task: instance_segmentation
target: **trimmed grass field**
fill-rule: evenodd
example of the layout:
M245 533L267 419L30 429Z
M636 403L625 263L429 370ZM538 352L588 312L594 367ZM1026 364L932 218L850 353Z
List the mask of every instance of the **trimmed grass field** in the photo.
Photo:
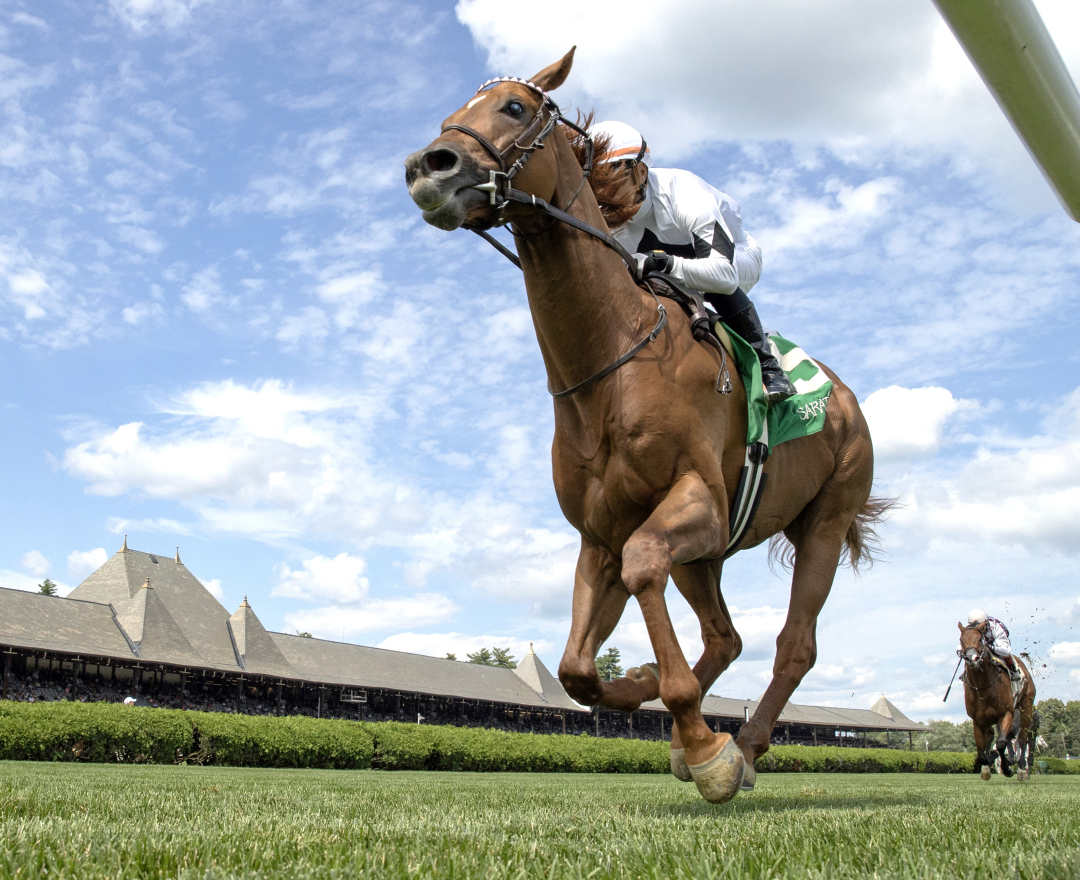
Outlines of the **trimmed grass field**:
M1040 776L1025 784L996 777L986 784L973 776L786 774L759 775L758 790L717 808L702 801L693 787L663 776L334 771L0 762L0 878L237 877L655 878L786 877L965 877L1080 878L1080 776Z

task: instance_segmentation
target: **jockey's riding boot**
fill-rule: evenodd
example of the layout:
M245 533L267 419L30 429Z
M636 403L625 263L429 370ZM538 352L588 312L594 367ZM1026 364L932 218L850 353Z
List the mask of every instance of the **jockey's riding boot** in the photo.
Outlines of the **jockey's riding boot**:
M757 354L760 363L763 383L768 404L773 405L791 397L796 394L796 390L782 369L772 350L772 346L765 333L753 303L748 307L732 315L722 316L723 321L753 348Z
M1013 656L1010 655L1004 658L1009 671L1011 679L1014 681L1021 681L1022 676Z

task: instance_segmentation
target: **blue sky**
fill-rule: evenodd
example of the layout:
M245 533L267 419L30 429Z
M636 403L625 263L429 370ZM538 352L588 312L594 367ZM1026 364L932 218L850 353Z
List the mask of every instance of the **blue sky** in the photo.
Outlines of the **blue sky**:
M1080 690L1080 381L1075 350L1080 282L1080 226L1067 219L928 0L702 2L597 9L551 0L549 16L487 0L440 4L157 0L9 3L0 4L0 489L0 586L33 589L46 575L70 589L121 543L162 554L174 548L231 611L245 594L267 627L441 655L498 643L522 653L530 640L553 670L565 641L577 537L561 518L550 482L551 405L519 275L476 237L427 228L404 188L402 162L490 74L530 75L578 44L577 64L559 100L642 129L660 164L690 168L735 197L764 252L764 276L753 294L764 320L834 368L865 402L878 456L878 487L905 504L882 533L887 560L858 579L842 571L819 624L819 658L796 700L867 707L881 691L918 718L962 715L958 696L941 706L959 619L975 604L1008 621L1016 645L1038 656L1041 694L1075 698ZM727 564L723 586L747 650L714 691L754 698L765 688L789 586L756 549ZM1080 12L1067 0L1037 3L1075 76L1080 72ZM640 616L633 606L612 640L633 663L651 659ZM673 593L671 607L688 654L699 650L690 611Z

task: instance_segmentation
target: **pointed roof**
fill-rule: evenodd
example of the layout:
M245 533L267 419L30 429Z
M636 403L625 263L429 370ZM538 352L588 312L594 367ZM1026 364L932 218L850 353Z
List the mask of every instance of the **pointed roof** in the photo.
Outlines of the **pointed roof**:
M203 665L230 670L239 668L228 626L229 613L206 589L183 564L176 564L174 559L131 549L125 546L71 592L68 598L110 604L118 611L141 591L148 577L152 582L152 591L184 637L189 647L196 646Z
M872 712L883 716L897 723L910 725L914 723L882 694L871 708Z
M538 694L548 703L558 708L577 709L582 708L568 696L559 681L553 676L534 652L531 641L528 652L513 671L534 691Z
M160 600L148 577L139 591L116 609L116 619L136 648L141 660L158 660L176 664L202 665L203 660L195 651L161 600Z
M229 619L229 625L233 638L237 654L241 659L244 669L254 673L296 678L296 673L286 660L277 645L267 632L251 608L245 596L239 608Z

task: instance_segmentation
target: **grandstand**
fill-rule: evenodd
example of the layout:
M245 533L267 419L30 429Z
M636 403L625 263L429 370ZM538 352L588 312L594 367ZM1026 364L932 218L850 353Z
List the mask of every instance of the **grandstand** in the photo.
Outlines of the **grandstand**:
M143 704L258 714L297 714L354 719L418 721L532 731L669 739L672 719L658 700L631 714L577 705L531 649L513 670L265 630L246 598L231 615L176 556L172 557L130 550L126 540L120 550L65 598L0 588L0 651L3 657L2 699L136 700ZM868 734L902 735L924 730L882 696L869 711L788 704L774 732L774 741L850 745L865 743ZM752 715L757 703L707 695L701 709L714 730L734 733Z

